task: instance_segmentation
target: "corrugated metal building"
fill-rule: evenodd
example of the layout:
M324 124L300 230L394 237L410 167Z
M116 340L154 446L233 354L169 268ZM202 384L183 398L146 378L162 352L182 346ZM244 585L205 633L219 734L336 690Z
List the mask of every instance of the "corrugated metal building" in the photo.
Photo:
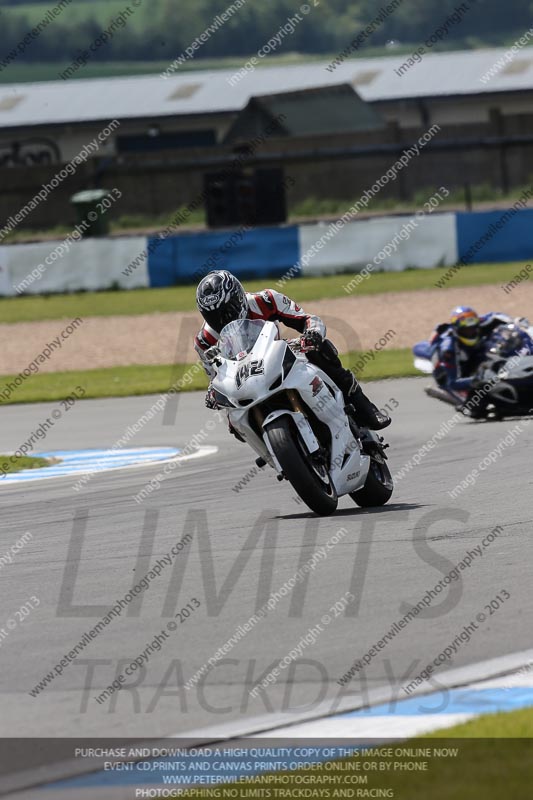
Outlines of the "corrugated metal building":
M174 149L221 144L241 112L253 97L348 84L388 122L402 130L432 125L478 125L490 122L495 113L503 117L529 115L533 112L533 48L526 48L485 83L481 79L505 55L502 49L430 54L400 75L406 56L346 60L334 69L320 62L291 66L258 68L235 82L235 70L189 72L163 77L159 75L33 83L0 86L0 156L15 141L34 136L54 139L63 160L69 160L107 120L121 120L120 132L106 145L105 154L139 150Z
M119 78L77 80L0 86L0 167L2 171L0 219L25 203L57 172L58 163L71 161L113 119L121 123L76 171L33 216L30 226L49 225L70 215L69 198L74 191L94 186L115 186L123 191L120 213L165 214L202 193L205 173L242 157L241 168L282 167L291 180L290 201L294 203L312 196L354 200L393 164L398 155L436 124L440 132L394 183L384 189L381 196L392 200L412 198L415 192L445 185L450 188L486 184L505 189L525 184L533 173L533 48L525 48L508 62L503 49L431 54L410 65L406 56L349 59L337 65L316 62L292 66L255 68L254 72L219 70ZM280 111L284 109L286 124L249 144L250 135Z

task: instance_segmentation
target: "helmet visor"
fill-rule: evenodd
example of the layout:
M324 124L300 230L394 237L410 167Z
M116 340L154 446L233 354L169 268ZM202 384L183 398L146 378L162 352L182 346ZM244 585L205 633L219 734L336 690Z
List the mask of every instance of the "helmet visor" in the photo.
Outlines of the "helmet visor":
M219 333L225 325L238 319L243 319L247 314L247 304L244 294L232 298L218 308L210 310L205 308L201 310L202 315L209 326Z
M473 317L458 321L456 328L458 338L463 344L472 346L477 344L480 339L480 332L479 319Z

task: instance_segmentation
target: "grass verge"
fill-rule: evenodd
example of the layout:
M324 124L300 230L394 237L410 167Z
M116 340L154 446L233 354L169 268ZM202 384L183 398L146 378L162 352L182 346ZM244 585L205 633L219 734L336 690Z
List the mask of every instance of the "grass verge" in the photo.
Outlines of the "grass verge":
M40 402L60 400L74 391L77 386L81 386L85 391L84 398L124 397L129 396L161 393L166 391L187 372L191 365L181 364L177 365L139 365L92 370L46 373L32 375L16 389L7 401L2 401L0 405ZM184 390L197 390L207 387L207 379L203 374L199 373L191 378L191 383L184 386ZM13 380L15 376L0 376L0 393L8 381Z
M12 323L26 321L79 317L143 314L161 312L196 310L195 299L195 286L176 286L176 287L79 293L67 295L23 296L0 299L0 322ZM446 274L448 268L423 270L419 269L400 272L375 273L359 284L351 297L381 293L435 289L435 283ZM340 275L296 278L288 282L282 289L301 303L316 300L348 296L343 287L348 284L355 272ZM472 265L459 270L446 288L506 283L514 277L524 265L520 262L497 264ZM269 286L276 289L276 279L268 279L260 281L244 281L245 287L250 291Z
M445 730L446 738L492 738L496 739L503 738L528 738L533 740L533 708L525 708L516 711L482 715L469 721ZM424 738L443 738L443 731L427 734Z
M175 365L139 365L92 370L45 373L32 375L14 391L7 401L1 401L0 405L53 401L59 400L67 396L80 386L85 390L84 399L93 398L116 397L163 393L178 381L182 379L192 365L177 364ZM419 374L412 365L412 358L409 348L388 350L377 353L375 360L364 367L363 371L358 373L363 381L409 376ZM207 378L201 371L187 378L182 391L200 390L207 388ZM342 355L343 365L350 367L357 363L360 354L355 352ZM0 393L4 390L7 383L14 380L15 375L0 376Z
M4 474L20 472L21 470L36 469L50 466L51 462L49 460L38 457L14 456L0 455L0 473Z
M413 357L410 348L402 348L398 349L388 349L374 353L375 359L358 369L358 363L362 353L355 351L340 356L344 366L351 369L362 382L394 378L417 376L422 374L413 366Z

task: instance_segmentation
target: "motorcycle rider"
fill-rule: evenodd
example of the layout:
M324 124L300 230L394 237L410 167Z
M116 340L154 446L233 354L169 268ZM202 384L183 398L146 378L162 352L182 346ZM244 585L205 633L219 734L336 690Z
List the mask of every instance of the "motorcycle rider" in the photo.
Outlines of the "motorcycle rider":
M452 391L468 391L472 389L473 377L478 368L486 358L488 340L496 328L512 322L512 318L505 314L497 312L490 312L480 317L470 306L458 306L452 312L450 320L437 326L430 339L434 367L433 375L439 387Z
M305 313L294 301L274 290L268 289L258 293L247 293L238 279L225 269L209 272L201 281L197 288L196 298L197 306L205 321L202 328L195 338L194 345L210 378L214 378L215 372L211 362L217 353L216 344L223 326L235 320L247 318L281 322L301 333L300 346L310 362L324 371L341 389L349 412L354 408L356 421L359 425L375 430L380 430L390 425L391 419L379 411L363 392L353 373L343 367L335 347L325 336L326 330L324 323L319 317ZM206 406L216 409L216 402L210 387L206 396Z
M489 312L481 317L469 306L458 306L452 312L450 322L437 326L430 340L432 345L433 375L439 386L453 393L457 391L467 391L466 398L456 406L457 410L474 419L483 418L490 400L489 390L479 368L486 361L494 339L493 335L496 330L502 330L513 322L512 318L506 314L498 312ZM516 320L520 326L524 321L527 327L527 320Z

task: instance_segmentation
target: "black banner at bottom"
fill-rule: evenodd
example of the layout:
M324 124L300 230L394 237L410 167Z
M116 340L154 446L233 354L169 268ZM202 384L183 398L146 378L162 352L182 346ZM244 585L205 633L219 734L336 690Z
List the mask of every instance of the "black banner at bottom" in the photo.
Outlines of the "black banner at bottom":
M315 798L394 798L398 800L494 800L531 800L533 796L533 739L521 738L482 739L448 738L429 736L407 741L324 739L274 739L260 738L201 744L182 739L168 739L149 742L134 740L16 739L0 741L0 795L37 786L43 800L53 796L101 800L148 798Z

